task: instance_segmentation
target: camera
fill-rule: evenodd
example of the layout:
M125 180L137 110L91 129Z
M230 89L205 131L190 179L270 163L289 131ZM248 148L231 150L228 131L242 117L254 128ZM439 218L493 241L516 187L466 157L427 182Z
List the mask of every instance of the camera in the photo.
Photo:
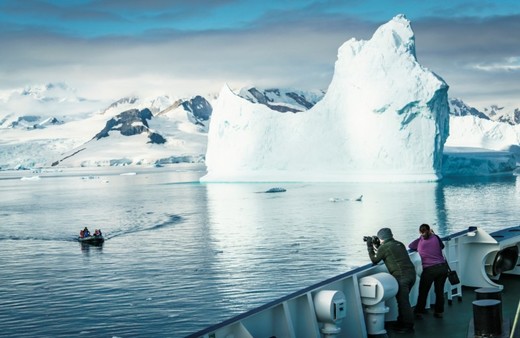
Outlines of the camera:
M381 243L379 238L376 236L364 236L363 239L364 242L371 240L373 245L376 245L374 246L379 247Z

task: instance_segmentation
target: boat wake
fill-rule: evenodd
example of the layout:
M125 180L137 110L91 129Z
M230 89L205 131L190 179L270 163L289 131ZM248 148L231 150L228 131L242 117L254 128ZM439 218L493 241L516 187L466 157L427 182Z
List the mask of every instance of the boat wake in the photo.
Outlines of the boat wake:
M58 237L44 236L34 236L12 235L0 235L0 241L12 240L13 241L77 241L77 236Z
M104 239L106 240L117 237L142 232L153 231L169 227L183 222L184 218L179 215L172 214L170 215L166 215L166 218L158 223L150 224L135 224L121 227L121 228L113 230L105 229L102 226L96 227L102 230ZM40 235L31 234L33 235L0 234L0 241L5 241L9 240L16 241L64 241L68 242L72 241L77 242L79 232L82 228L82 226L78 226L78 233L63 235L59 236L46 234L40 236ZM92 233L94 229L92 226Z
M152 231L168 227L182 222L185 219L179 215L167 215L167 218L163 221L159 223L148 225L136 224L128 227L124 227L118 230L112 231L108 233L103 232L105 240L121 236L142 232Z

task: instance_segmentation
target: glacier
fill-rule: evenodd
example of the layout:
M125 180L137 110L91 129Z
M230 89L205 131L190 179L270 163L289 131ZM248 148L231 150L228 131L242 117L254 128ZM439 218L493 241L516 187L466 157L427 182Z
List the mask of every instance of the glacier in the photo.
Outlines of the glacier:
M516 155L520 163L520 153L516 149L520 143L520 125L512 125L502 122L496 122L472 116L463 116L459 117L451 117L450 122L453 126L450 136L445 146L456 147L464 146L469 147L482 148L499 151L509 151Z
M274 111L267 106L248 101L236 94L225 84L215 103L209 129L206 156L207 174L200 180L204 182L261 181L435 181L441 178L443 148L449 133L448 85L440 77L418 63L415 52L415 38L409 20L403 15L399 15L377 29L369 41L351 39L343 44L339 49L333 77L324 97L308 110L293 114Z
M443 160L443 167L442 171L444 176L461 176L495 174L500 174L514 171L520 161L520 125L514 125L504 122L496 122L491 120L469 115L470 116L451 116L450 121L450 136L446 142Z

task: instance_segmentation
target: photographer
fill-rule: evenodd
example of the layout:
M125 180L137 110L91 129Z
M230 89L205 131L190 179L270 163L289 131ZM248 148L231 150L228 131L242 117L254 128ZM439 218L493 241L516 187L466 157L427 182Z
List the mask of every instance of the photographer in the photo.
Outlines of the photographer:
M398 283L398 290L396 297L398 308L398 314L397 323L394 329L397 333L410 333L414 331L414 318L409 299L409 293L415 282L416 278L416 273L415 268L411 260L404 244L394 239L391 229L387 228L383 228L378 231L377 236L382 244L375 250L372 237L365 237L369 256L372 262L376 264L383 260L390 274L395 277Z

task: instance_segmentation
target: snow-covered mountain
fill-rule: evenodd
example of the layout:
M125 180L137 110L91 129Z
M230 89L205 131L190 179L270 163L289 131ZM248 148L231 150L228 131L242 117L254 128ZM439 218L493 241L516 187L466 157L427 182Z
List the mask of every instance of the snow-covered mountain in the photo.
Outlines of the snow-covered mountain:
M66 102L67 98L60 100L56 96L46 100L41 94L36 96L30 96L32 100L26 107L18 105L21 96L11 95L3 102L0 123L0 169L30 168L54 165L67 166L88 166L134 164L153 164L203 161L206 148L206 135L212 108L210 103L200 96L187 99L181 99L164 96L147 99L135 97L124 98L108 104L100 103L92 110L92 101L84 100L74 100L77 106L75 111L68 113L67 106L56 106L55 102ZM32 113L32 108L45 101L51 108L62 107L54 111L57 116L64 116L61 120L51 116L49 112L38 115ZM80 107L87 107L91 109L87 114Z
M489 116L481 112L475 108L468 105L459 98L450 98L449 100L450 114L453 116L475 116L482 119L490 120Z
M266 106L272 110L284 113L287 112L295 113L307 110L313 107L316 103L322 99L325 93L322 91L306 91L306 92L295 90L280 89L276 88L272 89L261 89L254 87L250 87L246 88L242 88L237 95L253 103L258 103Z
M492 105L488 107L484 107L481 111L464 103L461 99L457 98L453 98L449 100L450 106L450 113L455 116L466 116L470 115L478 117L483 119L507 123L514 126L520 124L520 108L515 108L496 105Z
M21 116L30 116L39 118L30 122L40 122L48 118L54 118L58 120L65 120L75 116L90 113L106 103L93 99L88 99L78 95L75 89L63 83L47 83L49 84L28 86L11 90L0 91L0 124L15 122Z
M27 98L36 101L49 103L50 102L58 102L56 103L69 102L76 103L78 102L87 101L87 99L77 96L76 90L64 83L47 83L49 84L29 86L22 89L18 89L10 91L5 91L0 94L0 102L7 102L11 100L16 103L16 98Z
M511 125L516 125L520 124L520 108L509 108L504 106L492 105L489 107L484 108L484 111L492 120L507 123Z

